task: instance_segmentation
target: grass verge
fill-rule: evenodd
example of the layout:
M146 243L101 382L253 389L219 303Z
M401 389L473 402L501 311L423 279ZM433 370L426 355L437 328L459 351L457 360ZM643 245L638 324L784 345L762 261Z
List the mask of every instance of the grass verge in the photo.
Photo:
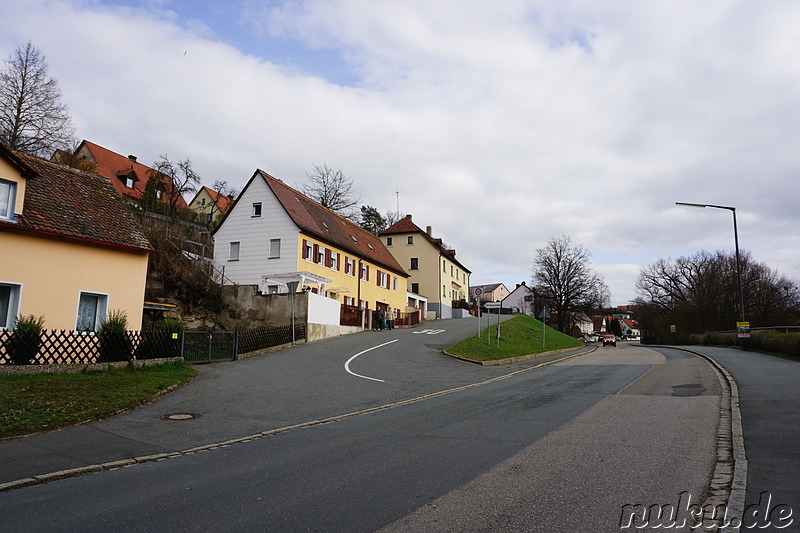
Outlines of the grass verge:
M182 362L150 366L136 369L128 368L76 374L33 374L0 376L0 438L7 438L56 429L87 421L99 420L110 416L121 410L132 408L147 402L170 387L183 384L191 380L198 373L192 367Z
M488 339L485 331L481 333L481 337L473 336L449 348L447 352L458 356L477 361L499 360L517 356L533 354L583 346L582 342L572 337L546 326L544 335L545 341L544 349L542 345L542 322L526 315L516 315L515 317L500 324L500 337L499 348L496 338L497 334L496 325L490 326Z

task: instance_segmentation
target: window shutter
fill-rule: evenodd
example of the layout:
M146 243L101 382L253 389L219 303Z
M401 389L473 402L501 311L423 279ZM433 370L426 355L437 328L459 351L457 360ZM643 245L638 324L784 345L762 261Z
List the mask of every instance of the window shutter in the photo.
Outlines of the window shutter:
M304 259L308 259L307 254L307 240L305 239L303 239L302 244L302 258Z
M332 251L329 249L325 249L325 267L330 267L332 263L331 264L332 256Z
M381 281L381 271L377 270L376 271L376 281L378 286L382 286Z
M319 246L318 244L313 244L313 253L312 262L318 262Z
M365 277L366 281L369 281L369 265L365 265Z

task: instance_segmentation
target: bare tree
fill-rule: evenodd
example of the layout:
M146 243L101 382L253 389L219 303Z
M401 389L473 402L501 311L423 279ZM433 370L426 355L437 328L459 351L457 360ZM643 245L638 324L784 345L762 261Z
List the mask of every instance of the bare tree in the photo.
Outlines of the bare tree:
M542 295L551 302L555 312L558 330L567 334L570 324L569 313L594 307L605 302L597 302L608 298L608 288L600 275L590 269L590 252L581 245L573 243L570 237L563 236L559 238L551 238L545 247L537 249L532 269L533 282Z
M308 181L300 186L302 192L322 205L348 218L357 218L353 208L361 202L361 197L356 197L353 188L353 179L345 174L340 170L333 170L324 163L320 165L313 165L312 172L306 174Z
M159 185L162 197L166 196L166 202L169 206L170 214L174 219L177 213L179 204L184 195L196 191L197 187L201 182L201 177L194 172L189 158L175 163L169 160L168 155L161 155L159 160L154 163L149 175L148 186L151 179Z
M227 180L216 180L213 185L212 190L217 194L212 199L206 223L207 227L210 228L216 224L215 219L217 214L222 213L224 207L223 198L227 198L231 202L240 193L237 189L228 184Z
M386 222L387 227L390 227L400 220L401 216L399 211L390 211L385 212L384 218Z
M58 149L68 150L74 143L74 128L66 106L60 101L62 96L57 80L49 75L46 61L40 50L29 42L24 46L18 47L5 61L5 70L0 73L0 142L14 149L36 156L49 157Z

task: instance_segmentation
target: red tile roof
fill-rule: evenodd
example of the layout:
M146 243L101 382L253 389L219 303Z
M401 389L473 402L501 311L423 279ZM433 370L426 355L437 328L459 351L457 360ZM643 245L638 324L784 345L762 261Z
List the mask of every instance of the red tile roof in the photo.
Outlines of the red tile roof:
M30 231L102 245L149 252L154 250L134 220L131 214L107 179L92 173L78 170L17 152L0 145L0 157L4 157L20 169L26 180L25 195L22 215L13 223L1 223L0 228L15 231Z
M119 194L127 196L136 200L141 200L153 169L141 163L132 161L129 157L114 152L84 139L76 152L85 146L93 158L95 165L95 172L108 178ZM134 179L134 188L130 189L124 185L124 176L132 172ZM171 190L172 186L171 182L167 177L162 175L164 186ZM177 207L188 207L184 199L179 197L176 204Z

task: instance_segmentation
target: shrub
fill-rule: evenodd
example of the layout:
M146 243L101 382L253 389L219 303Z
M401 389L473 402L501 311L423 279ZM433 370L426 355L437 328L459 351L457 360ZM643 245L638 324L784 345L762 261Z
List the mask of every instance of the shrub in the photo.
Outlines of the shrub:
M41 335L45 320L44 316L36 316L32 314L30 315L19 316L16 320L15 330L9 340L10 344L9 349L10 355L14 363L18 365L32 364L33 360L38 352L41 342Z
M132 359L132 340L127 330L128 328L127 314L121 310L110 310L106 318L101 323L97 334L100 344L99 348L100 354L98 358L98 362L128 361Z

